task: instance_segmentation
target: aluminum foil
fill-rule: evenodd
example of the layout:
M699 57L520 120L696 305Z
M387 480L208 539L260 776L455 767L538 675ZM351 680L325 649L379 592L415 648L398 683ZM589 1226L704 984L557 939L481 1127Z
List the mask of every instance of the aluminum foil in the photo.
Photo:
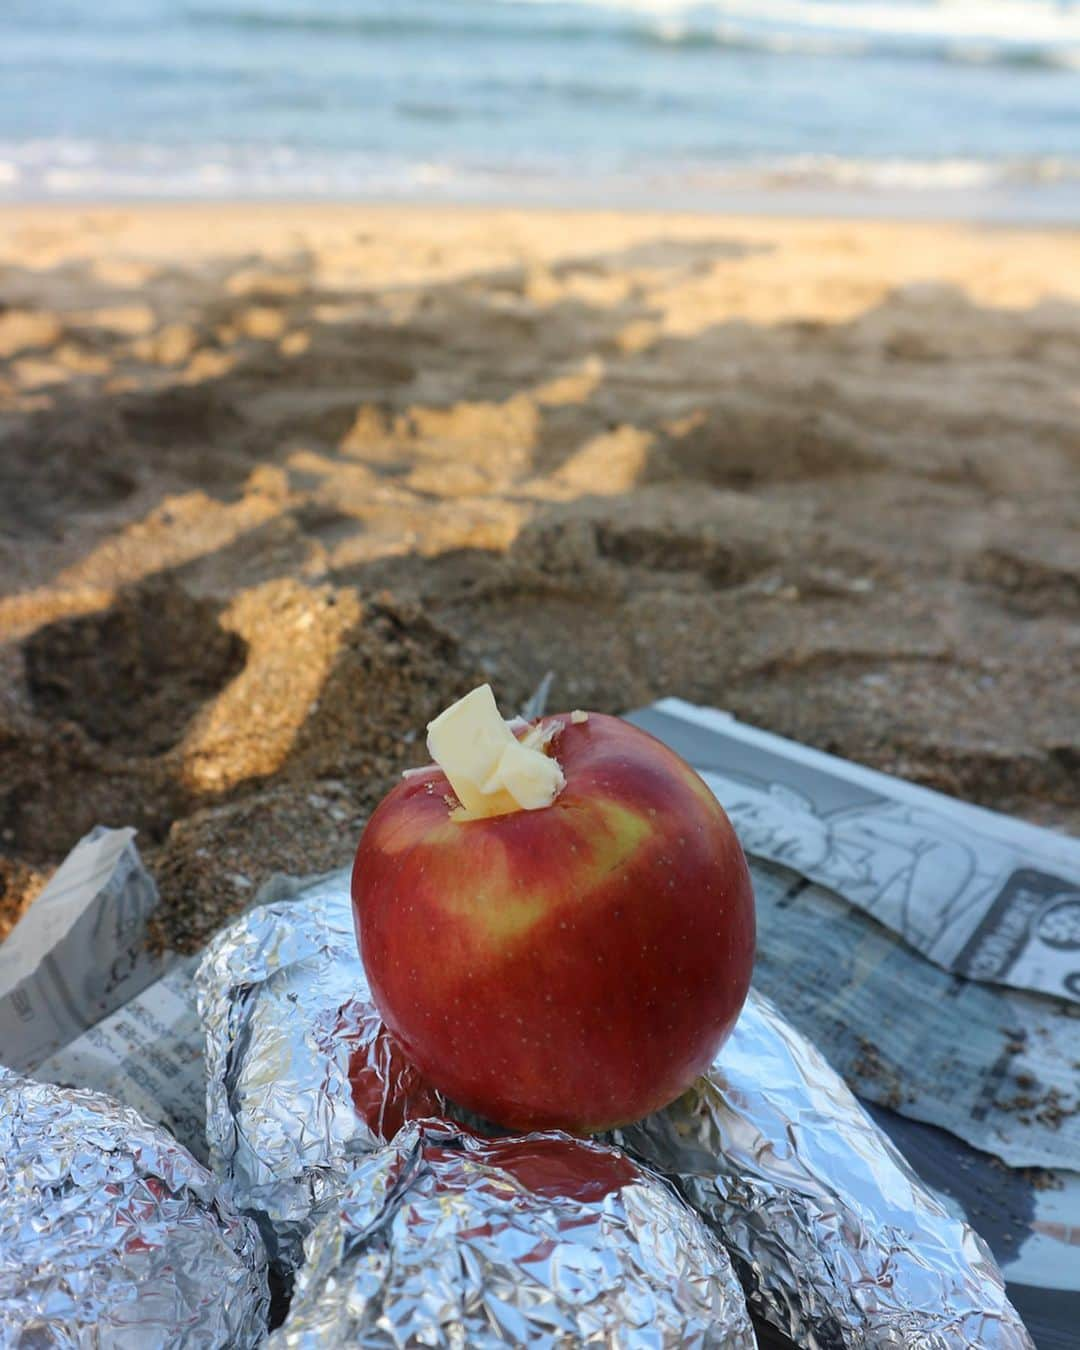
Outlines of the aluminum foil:
M404 1129L392 1146L356 1164L344 1197L310 1234L289 1317L269 1342L277 1350L319 1350L327 1345L492 1347L511 1345L575 1346L724 1347L745 1350L756 1345L742 1293L723 1249L696 1215L663 1182L634 1165L620 1151L554 1133L487 1141L447 1124L426 1122Z
M755 1310L801 1345L817 1350L917 1347L921 1350L1011 1350L1032 1344L1006 1298L1000 1274L982 1241L917 1179L817 1051L764 1000L753 994L715 1069L676 1105L613 1137L650 1167L672 1178L730 1252ZM376 1281L367 1264L334 1283L329 1267L361 1249L362 1177L377 1189L395 1152L367 1161L406 1121L451 1113L393 1051L372 1004L355 943L347 872L338 873L286 900L248 912L215 940L199 971L200 1003L207 1034L209 1136L215 1164L232 1182L237 1203L261 1219L268 1242L286 1274L303 1261L303 1238L340 1201L347 1225L336 1237L329 1217L312 1239L302 1302L324 1306L332 1285L353 1309L358 1281ZM396 1209L383 1200L371 1222L389 1232ZM289 1335L307 1334L295 1319Z
M261 1344L266 1332L268 1305L265 1249L254 1227L221 1198L218 1181L164 1130L100 1094L38 1083L0 1068L0 1347L92 1347L96 1350L216 1350L241 1350Z
M215 937L196 973L197 999L206 1037L207 1131L212 1166L227 1181L235 1203L258 1220L275 1266L286 1277L302 1258L302 1243L317 1210L342 1192L355 1159L390 1140L406 1119L442 1114L442 1102L392 1044L373 1004L357 950L347 870L293 890L298 899L285 898L247 912Z
M809 1350L912 1350L1018 1350L1033 1344L1005 1293L1002 1277L983 1241L922 1184L814 1046L796 1032L767 1000L753 993L711 1072L672 1107L614 1135L621 1145L673 1180L725 1243L746 1289L751 1308Z

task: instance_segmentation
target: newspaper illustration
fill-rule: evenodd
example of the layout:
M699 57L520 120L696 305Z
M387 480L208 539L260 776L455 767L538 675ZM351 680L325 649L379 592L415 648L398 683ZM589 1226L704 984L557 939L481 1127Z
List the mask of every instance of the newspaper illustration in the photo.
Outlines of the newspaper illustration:
M968 978L1050 994L1080 1003L1080 841L979 808L746 726L729 715L667 698L631 718L684 755L699 771L725 807L748 854L797 870L871 915L943 969Z
M134 845L135 830L98 827L80 841L0 948L0 1055L7 1066L22 1072L33 1071L41 1061L130 999L163 973L167 961L146 951L146 921L157 903L157 890Z
M773 1000L789 1020L818 1045L859 1096L918 1120L932 1123L1013 1166L1080 1167L1080 1074L1074 1066L1080 1055L1080 1010L1069 1002L959 979L917 956L898 937L844 901L791 870L756 861L752 865L759 931L754 986Z

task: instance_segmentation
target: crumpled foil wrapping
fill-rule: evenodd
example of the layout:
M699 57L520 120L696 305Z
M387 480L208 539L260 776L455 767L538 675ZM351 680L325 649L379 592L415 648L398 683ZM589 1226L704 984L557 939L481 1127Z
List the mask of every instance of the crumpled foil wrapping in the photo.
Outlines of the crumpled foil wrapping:
M819 1053L763 999L753 995L713 1071L670 1108L612 1138L676 1184L728 1249L754 1310L801 1345L815 1349L1017 1350L1032 1344L1005 1294L1000 1274L983 1242L918 1180ZM287 1274L303 1261L303 1239L343 1194L347 1228L336 1236L329 1217L307 1253L314 1273L304 1277L305 1300L315 1297L316 1267L327 1299L333 1263L359 1249L365 1174L376 1187L391 1154L366 1162L406 1121L445 1115L448 1110L392 1050L372 1004L355 942L347 872L342 871L287 900L251 911L216 938L199 971L200 1001L207 1036L209 1136L215 1165L232 1183L238 1204L261 1219L270 1248ZM380 1279L365 1266L337 1282L350 1306Z
M746 1350L757 1345L740 1288L722 1247L695 1214L662 1181L638 1168L617 1150L555 1133L486 1141L447 1123L427 1122L407 1126L391 1146L357 1163L346 1193L310 1234L289 1317L269 1342L277 1350L319 1350L327 1345L492 1347L504 1345L718 1347Z
M296 899L284 898L249 911L215 936L194 977L206 1044L208 1142L213 1169L228 1180L231 1198L258 1221L275 1267L287 1277L302 1258L302 1242L319 1207L342 1193L355 1158L383 1145L407 1119L443 1115L443 1104L391 1042L372 1002L356 944L347 870L295 889Z
M0 1347L93 1347L97 1350L241 1350L261 1344L266 1334L268 1303L265 1250L254 1226L221 1198L218 1181L164 1130L100 1094L39 1083L0 1067Z
M1007 1298L1001 1274L983 1240L928 1190L855 1100L845 1083L810 1042L793 1029L767 1000L752 992L736 1028L711 1071L671 1107L612 1136L633 1154L673 1181L724 1242L742 1279L752 1309L809 1350L972 1350L1022 1350L1033 1343Z

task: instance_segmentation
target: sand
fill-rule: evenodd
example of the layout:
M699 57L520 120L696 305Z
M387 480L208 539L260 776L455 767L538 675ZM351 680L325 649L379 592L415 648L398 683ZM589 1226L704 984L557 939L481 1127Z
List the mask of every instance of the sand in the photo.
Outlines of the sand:
M774 731L963 797L1073 831L1080 829L1080 233L907 224L329 206L5 209L0 223L0 937L72 844L95 823L132 824L163 891L162 937L192 948L276 869L305 874L349 861L370 807L406 766L423 761L423 723L478 680L490 679L508 712L552 669L552 706L620 711L668 694L721 706Z

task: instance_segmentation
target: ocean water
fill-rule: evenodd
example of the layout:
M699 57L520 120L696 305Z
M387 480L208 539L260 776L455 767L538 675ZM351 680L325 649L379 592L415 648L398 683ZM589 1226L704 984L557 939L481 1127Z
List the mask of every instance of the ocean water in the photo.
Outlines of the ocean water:
M307 197L649 204L667 206L880 203L930 210L949 206L1032 217L1080 218L1080 0L736 0L702 5L661 0L1 0L0 5L0 199Z

